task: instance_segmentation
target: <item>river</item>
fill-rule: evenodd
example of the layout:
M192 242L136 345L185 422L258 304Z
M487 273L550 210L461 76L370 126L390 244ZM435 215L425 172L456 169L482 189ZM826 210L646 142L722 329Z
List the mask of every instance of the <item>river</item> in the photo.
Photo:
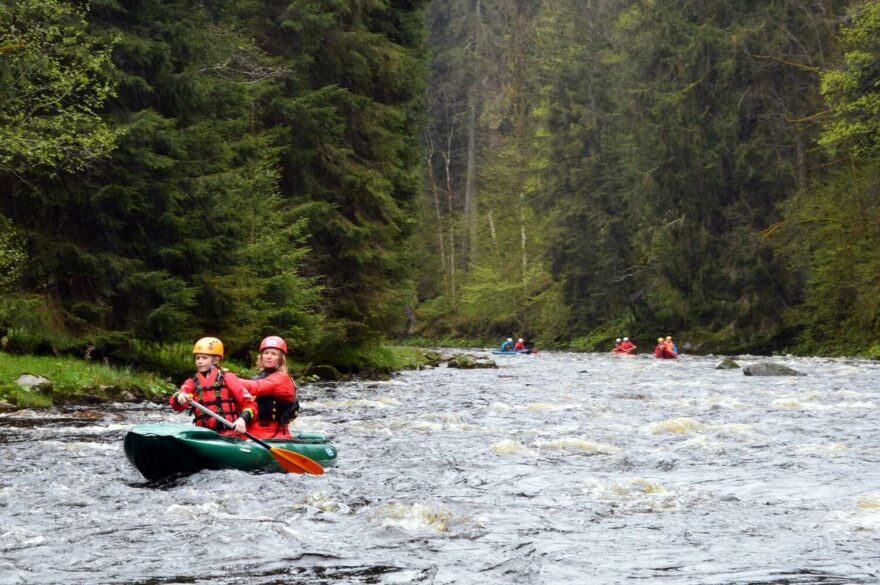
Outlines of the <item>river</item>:
M321 476L205 471L158 487L147 484L123 457L122 436L135 423L187 420L160 405L144 404L6 413L0 417L0 584L412 584L594 584L617 583L707 584L877 583L880 571L880 363L849 359L774 358L804 373L805 377L746 377L738 370L716 370L719 358L685 356L675 361L611 355L542 352L532 356L498 357L498 370L435 369L402 373L389 381L306 385L300 391L304 409L294 427L328 434L339 448L339 465ZM760 359L741 355L741 366Z

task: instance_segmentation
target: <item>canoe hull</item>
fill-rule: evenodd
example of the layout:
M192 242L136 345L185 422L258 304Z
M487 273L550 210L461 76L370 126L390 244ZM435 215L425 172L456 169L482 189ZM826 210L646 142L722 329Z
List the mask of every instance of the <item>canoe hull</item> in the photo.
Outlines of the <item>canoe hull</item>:
M498 355L507 355L511 356L518 355L527 355L532 353L533 350L527 349L525 350L515 350L509 351L497 350L493 350L491 354Z
M655 350L655 357L659 359L674 359L678 357L678 353L668 349L665 348L661 349Z
M123 445L126 456L133 466L148 480L156 481L175 476L191 474L206 469L218 469L231 468L245 471L276 472L283 471L269 451L254 442L233 437L222 436L211 430L195 426L160 423L136 426L126 434ZM270 445L299 453L318 462L324 467L335 464L337 453L336 447L320 433L298 433L290 440L265 439Z

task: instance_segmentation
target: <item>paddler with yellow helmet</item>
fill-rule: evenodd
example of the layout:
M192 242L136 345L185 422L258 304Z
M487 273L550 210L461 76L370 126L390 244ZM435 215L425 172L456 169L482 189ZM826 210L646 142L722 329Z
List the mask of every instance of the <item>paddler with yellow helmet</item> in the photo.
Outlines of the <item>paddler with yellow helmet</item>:
M224 354L224 347L219 339L211 337L203 337L196 342L192 350L197 371L191 378L187 379L170 399L170 405L176 411L183 411L190 407L190 401L195 400L222 417L234 424L234 428L227 427L220 422L197 409L193 409L194 425L212 429L223 435L233 435L245 432L248 424L255 419L257 408L253 398L235 374L219 369L219 363Z

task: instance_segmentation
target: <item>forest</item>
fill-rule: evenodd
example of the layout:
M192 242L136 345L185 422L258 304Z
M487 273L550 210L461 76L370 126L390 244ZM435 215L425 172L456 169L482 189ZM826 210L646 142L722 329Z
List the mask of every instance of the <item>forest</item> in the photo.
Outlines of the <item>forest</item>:
M871 1L503 0L0 0L0 350L12 353L99 355L109 360L155 368L165 349L208 335L222 337L232 355L246 355L265 334L282 335L301 358L346 365L357 348L391 341L418 344L483 344L516 335L544 347L603 351L616 335L648 341L659 334L676 336L690 352L880 355L880 3Z

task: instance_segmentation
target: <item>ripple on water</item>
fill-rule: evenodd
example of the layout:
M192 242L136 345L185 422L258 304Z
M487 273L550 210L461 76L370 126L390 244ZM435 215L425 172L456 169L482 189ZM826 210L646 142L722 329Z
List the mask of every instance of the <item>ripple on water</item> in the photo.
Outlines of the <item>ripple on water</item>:
M703 428L703 424L692 418L688 417L679 417L651 423L648 428L651 433L656 434L670 433L677 434L682 434L698 432Z

